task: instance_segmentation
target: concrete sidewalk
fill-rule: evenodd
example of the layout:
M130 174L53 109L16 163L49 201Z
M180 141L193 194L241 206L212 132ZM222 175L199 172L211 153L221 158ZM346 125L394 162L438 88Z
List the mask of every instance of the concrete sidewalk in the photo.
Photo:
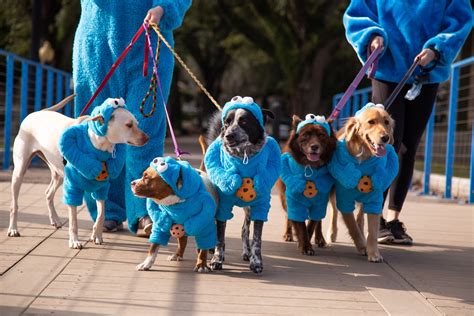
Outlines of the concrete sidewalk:
M404 211L403 218L416 242L412 247L381 246L386 263L378 264L368 263L364 257L357 255L347 236L345 227L340 223L339 242L331 247L317 250L317 256L309 257L301 255L297 252L295 243L282 242L283 215L277 196L273 198L270 219L264 228L264 273L256 276L248 270L248 263L241 261L240 227L243 219L241 210L235 209L235 219L228 224L227 254L225 270L208 274L192 273L195 257L193 242L189 245L183 262L169 262L165 259L175 248L173 244L162 250L151 272L135 272L135 265L145 259L147 248L146 240L132 236L127 232L105 234L105 244L100 246L88 243L83 250L72 250L67 247L67 214L58 194L56 204L65 226L57 231L49 226L44 194L47 185L27 183L23 185L20 197L20 238L7 238L10 198L10 182L0 182L0 315L39 314L71 315L92 314L180 314L189 315L210 314L284 314L288 315L341 314L355 315L363 314L426 315L444 314L457 315L474 315L473 238L473 207L439 203L411 198ZM86 240L93 225L86 210L82 208L79 218L81 240Z

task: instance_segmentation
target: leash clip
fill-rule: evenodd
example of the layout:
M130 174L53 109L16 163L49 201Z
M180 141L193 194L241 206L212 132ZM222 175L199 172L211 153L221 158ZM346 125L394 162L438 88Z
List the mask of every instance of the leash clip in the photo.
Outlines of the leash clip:
M304 174L306 178L307 178L311 177L314 173L313 169L310 167L312 166L306 165L304 170Z
M249 161L248 155L247 154L245 149L244 154L244 155L242 163L245 165L247 165Z

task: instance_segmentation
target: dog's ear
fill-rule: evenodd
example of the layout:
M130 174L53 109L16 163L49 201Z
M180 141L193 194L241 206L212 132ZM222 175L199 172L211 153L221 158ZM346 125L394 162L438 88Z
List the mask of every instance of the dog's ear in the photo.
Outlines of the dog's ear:
M98 121L101 125L104 124L104 119L102 115L99 115L95 116L89 119L89 120L94 121Z
M266 109L262 109L263 119L265 124L269 119L275 119L275 117L274 113L270 110Z
M395 121L390 115L389 117L389 124L390 128L389 139L389 143L393 145L394 141L394 135L393 137L396 122Z
M360 127L360 123L359 122L356 118L352 117L346 122L344 129L345 139L346 141L350 141L357 133Z
M180 190L183 186L183 177L181 169L179 170L179 174L176 184L177 189Z
M302 123L302 119L299 116L295 115L293 115L292 120L292 129L296 130L297 126L301 121Z

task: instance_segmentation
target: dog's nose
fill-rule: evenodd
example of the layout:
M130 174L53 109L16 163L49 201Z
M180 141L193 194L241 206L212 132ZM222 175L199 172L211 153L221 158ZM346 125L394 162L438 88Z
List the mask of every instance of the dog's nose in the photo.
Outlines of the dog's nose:
M389 140L389 136L387 135L385 135L381 137L381 140L385 143L387 143Z
M227 141L235 141L235 135L231 133L232 134L226 134L225 137Z
M317 151L319 148L319 146L317 145L311 145L310 149L313 151Z

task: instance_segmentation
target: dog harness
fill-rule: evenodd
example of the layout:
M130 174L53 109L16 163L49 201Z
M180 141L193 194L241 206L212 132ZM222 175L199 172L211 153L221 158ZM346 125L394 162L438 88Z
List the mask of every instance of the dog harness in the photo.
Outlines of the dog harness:
M355 208L355 202L361 202L365 213L376 214L381 214L383 201L383 193L389 186L398 173L398 157L392 145L386 144L386 155L382 157L372 157L362 162L360 162L350 154L346 146L345 140L338 142L337 147L332 159L328 165L328 170L336 180L336 194L337 206L340 211L344 213L352 212Z
M285 193L288 207L288 219L293 221L302 222L307 219L316 220L320 220L324 218L326 214L326 210L329 198L329 194L333 186L335 181L325 165L319 168L312 168L309 166L304 166L296 162L288 151L281 156L281 162L282 166L280 175L282 180L286 185L286 189Z
M147 210L153 222L152 233L149 240L152 243L166 246L171 236L170 229L173 224L179 224L183 225L187 236L194 236L198 249L211 249L217 244L217 234L215 220L216 204L210 193L206 189L203 180L197 172L188 162L182 161L177 161L170 157L157 157L150 164L161 177L172 189L175 194L180 200L180 202L170 205L157 204L153 199L147 198Z

